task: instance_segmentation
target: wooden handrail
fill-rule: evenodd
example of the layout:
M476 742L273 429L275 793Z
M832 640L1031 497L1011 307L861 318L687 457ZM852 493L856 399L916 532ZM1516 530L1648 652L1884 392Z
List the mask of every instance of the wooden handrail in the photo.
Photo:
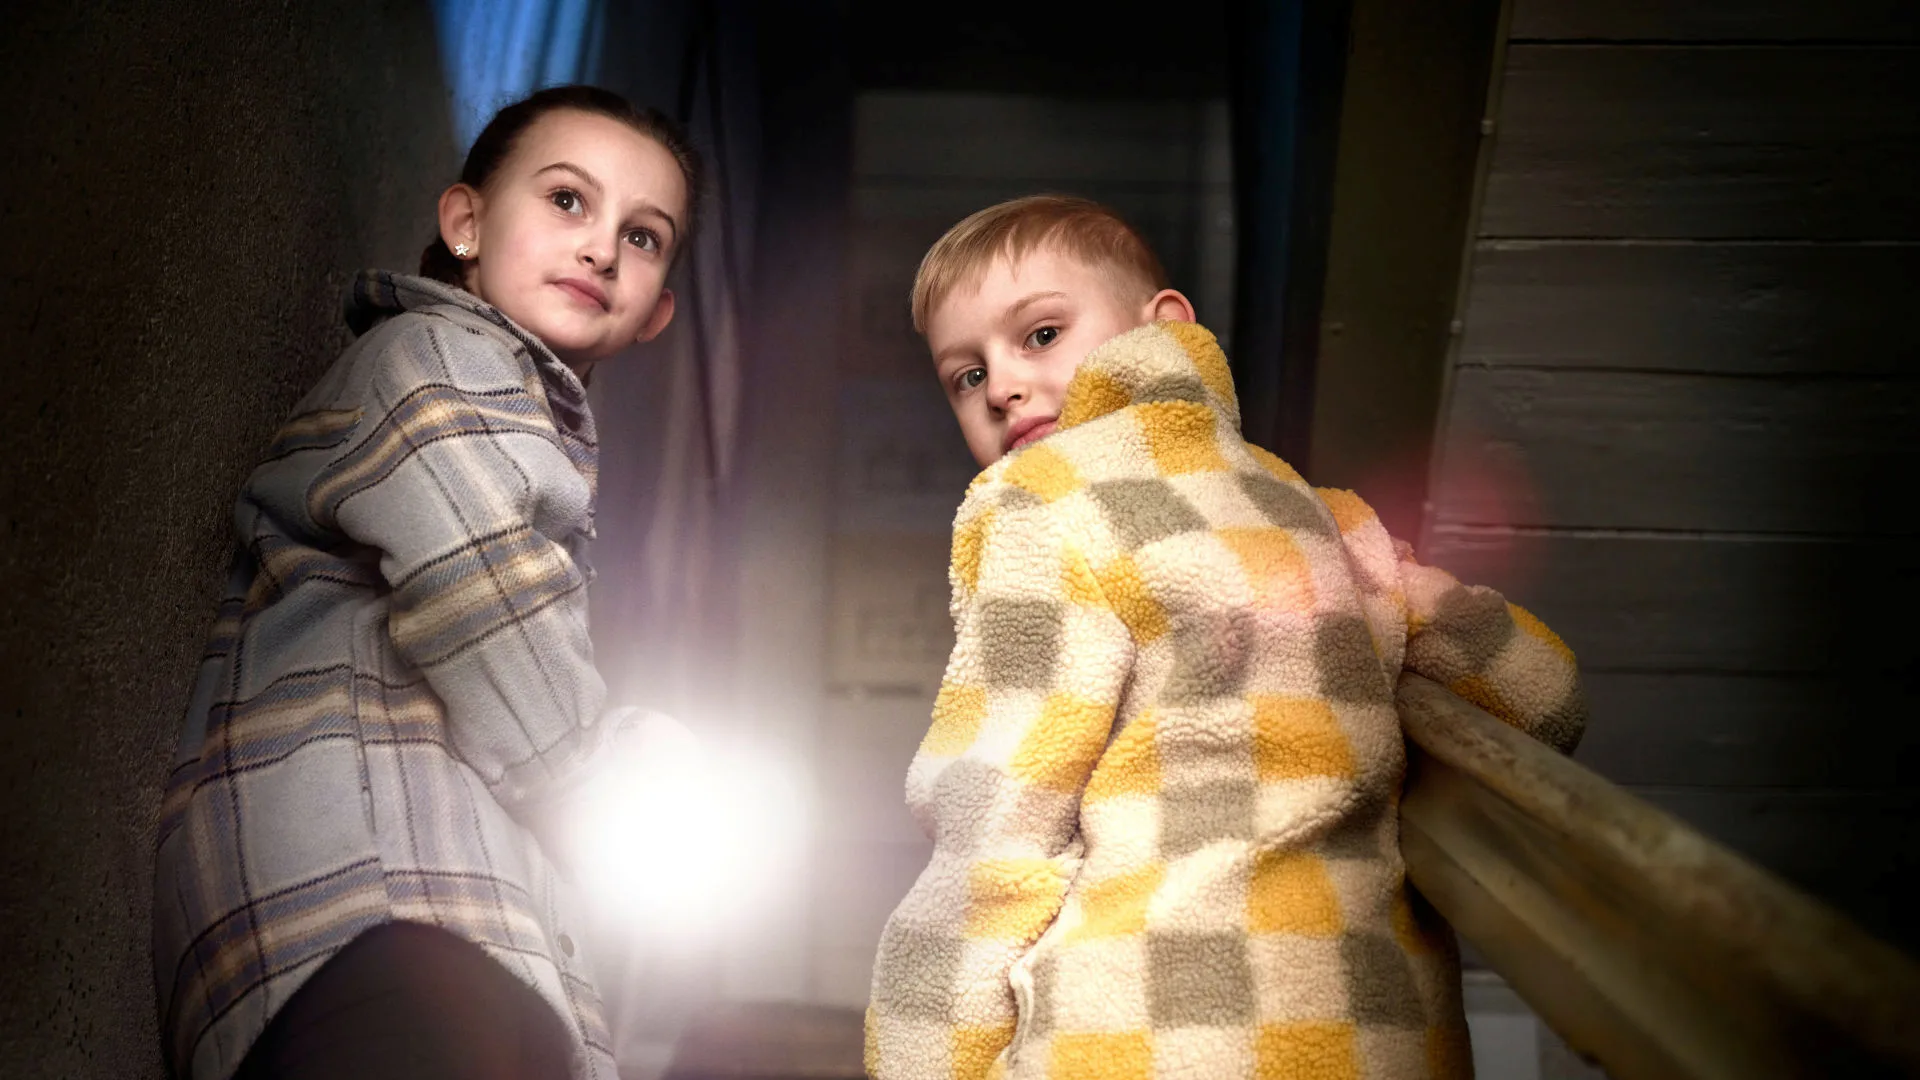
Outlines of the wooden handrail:
M1410 878L1422 893L1563 1038L1619 1079L1920 1076L1920 967L1824 905L1595 774L1425 679L1407 674L1400 681L1397 704L1410 744L1409 776L1401 810L1401 845Z

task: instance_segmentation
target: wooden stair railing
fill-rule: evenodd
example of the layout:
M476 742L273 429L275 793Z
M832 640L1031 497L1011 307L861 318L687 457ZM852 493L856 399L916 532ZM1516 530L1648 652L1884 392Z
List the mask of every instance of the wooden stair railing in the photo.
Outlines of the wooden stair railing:
M1598 1061L1616 1079L1920 1076L1920 967L1827 907L1602 778L1425 679L1408 674L1399 684L1398 706L1409 743L1409 774L1401 809L1401 845L1410 878L1425 897L1571 1046Z

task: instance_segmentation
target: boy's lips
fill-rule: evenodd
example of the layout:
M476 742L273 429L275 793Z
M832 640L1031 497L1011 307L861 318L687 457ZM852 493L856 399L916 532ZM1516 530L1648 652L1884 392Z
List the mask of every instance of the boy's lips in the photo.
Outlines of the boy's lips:
M609 304L606 292L594 283L583 278L569 277L555 280L554 284L571 293L598 306L603 311L608 310Z
M1054 430L1057 418L1048 416L1024 418L1009 428L1006 434L1002 453L1009 453L1025 445L1043 438Z

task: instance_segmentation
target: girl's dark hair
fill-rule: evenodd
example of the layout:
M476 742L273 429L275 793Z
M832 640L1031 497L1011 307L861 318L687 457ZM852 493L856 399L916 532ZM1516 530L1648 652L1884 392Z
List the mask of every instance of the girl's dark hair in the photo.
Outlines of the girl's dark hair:
M674 259L692 243L703 174L702 161L680 125L656 109L634 105L619 94L595 86L571 85L542 89L496 113L469 149L459 181L482 191L512 151L520 136L540 118L558 110L580 111L615 119L657 142L674 157L682 173L687 191L687 206L675 247ZM462 288L466 265L453 254L437 234L421 254L419 275Z

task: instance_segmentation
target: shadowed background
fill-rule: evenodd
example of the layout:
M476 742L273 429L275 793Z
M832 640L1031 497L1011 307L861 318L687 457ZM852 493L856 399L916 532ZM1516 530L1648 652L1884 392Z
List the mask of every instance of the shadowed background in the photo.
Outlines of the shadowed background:
M900 792L947 650L945 528L972 469L906 321L906 287L924 246L971 209L1031 190L1071 190L1111 202L1139 224L1233 354L1251 436L1285 453L1318 483L1358 487L1430 561L1506 589L1567 636L1588 670L1595 719L1580 759L1912 949L1916 737L1901 705L1914 667L1913 476L1920 340L1908 297L1920 280L1920 29L1896 0L1722 0L1694 5L1379 1L1118 5L1092 24L1041 5L378 2L268 6L177 0L166 5L24 5L0 32L0 365L0 514L0 913L0 1059L22 1077L159 1077L148 948L152 827L181 708L227 557L230 501L270 431L344 345L339 289L363 265L411 269L476 118L539 82L588 77L686 118L716 166L702 246L676 280L684 306L660 345L603 369L591 388L605 440L594 609L599 660L617 699L664 707L787 764L809 795L811 841L779 864L753 924L721 945L610 980L645 1044L674 1038L644 995L666 977L681 1012L707 1002L784 1002L796 1029L839 1040L861 1001L878 926L926 857ZM1579 1075L1579 1066L1494 986L1483 993L1475 1043L1516 1080ZM772 1015L719 1012L701 1030L724 1042Z

